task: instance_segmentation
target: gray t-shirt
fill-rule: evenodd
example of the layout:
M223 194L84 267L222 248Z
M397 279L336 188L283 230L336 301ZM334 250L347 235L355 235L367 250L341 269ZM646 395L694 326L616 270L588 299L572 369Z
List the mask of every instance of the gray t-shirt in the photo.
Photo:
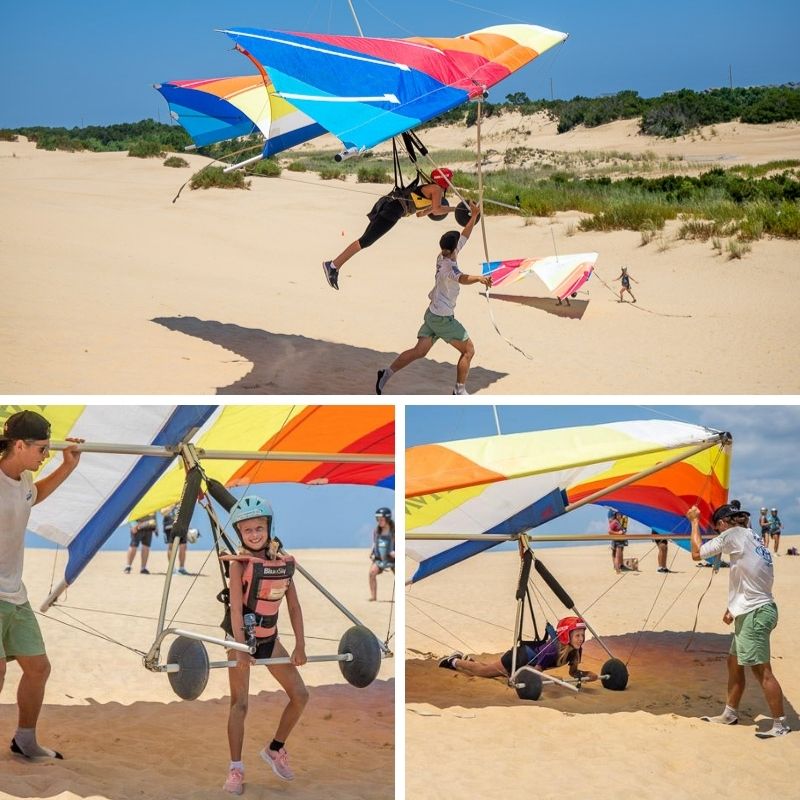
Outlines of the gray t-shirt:
M730 557L729 591L728 609L733 616L737 617L775 600L772 594L774 574L772 557L768 549L763 544L761 537L748 528L732 527L700 547L700 557L707 558L725 553Z
M456 257L468 240L462 235L459 239L451 258L441 254L437 257L435 284L428 296L431 301L429 308L430 312L439 316L453 316L456 302L460 289L459 278L461 274L456 261Z
M27 601L27 593L22 580L24 553L24 537L32 506L36 501L37 492L30 472L26 471L22 473L20 480L13 480L0 469L0 599L15 605L21 605Z

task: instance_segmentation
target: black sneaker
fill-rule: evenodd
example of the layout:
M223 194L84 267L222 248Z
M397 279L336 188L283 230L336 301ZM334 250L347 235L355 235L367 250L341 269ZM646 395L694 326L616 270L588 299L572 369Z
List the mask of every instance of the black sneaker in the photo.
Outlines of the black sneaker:
M381 381L385 373L385 369L381 369L377 371L377 377L375 387L375 393L378 395L382 395Z
M331 261L325 261L322 265L325 276L328 283L332 288L338 290L338 270L333 265Z
M440 668L452 670L456 669L453 663L453 659L463 659L463 654L459 652L456 652L440 660L438 666Z

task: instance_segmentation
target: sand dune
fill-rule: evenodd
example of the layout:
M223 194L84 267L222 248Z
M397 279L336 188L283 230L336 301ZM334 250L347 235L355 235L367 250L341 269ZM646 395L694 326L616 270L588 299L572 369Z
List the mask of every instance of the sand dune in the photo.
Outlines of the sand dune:
M123 575L124 553L104 551L95 558L60 606L39 619L53 666L39 727L39 739L64 752L65 761L32 764L9 754L5 744L0 749L0 798L155 798L219 798L228 763L226 731L228 702L226 669L212 669L208 686L198 701L182 701L173 693L165 675L144 670L139 654L123 647L147 650L153 640L166 560L164 552L151 553L152 576ZM253 671L244 753L248 797L287 796L307 798L338 797L356 800L385 800L394 796L394 659L384 660L377 680L364 690L347 685L335 663L306 664L302 673L312 695L308 707L287 745L297 777L292 784L279 782L258 757L258 751L272 735L286 698L263 667ZM379 603L368 603L367 560L362 551L295 551L299 561L380 637L385 637L389 625L391 590L388 581L379 581ZM200 573L196 579L175 575L168 618L187 595L178 615L181 626L218 636L222 607L214 598L220 587L217 567L197 551L190 551L187 567ZM336 653L340 635L352 624L301 577L297 583L305 618L308 654ZM53 567L53 551L27 550L25 577L30 596L38 603L46 596ZM10 664L0 703L3 742L9 740L17 721L13 702L19 675L17 665ZM65 625L90 626L120 644L105 641ZM210 660L223 659L223 649L208 645ZM287 617L280 627L292 634ZM291 649L291 635L282 634Z
M406 721L407 797L434 798L449 795L491 796L529 787L543 798L561 797L567 784L594 798L691 798L704 794L741 798L764 792L792 793L794 756L798 745L793 736L765 742L752 734L766 726L764 697L750 675L738 727L713 726L698 717L719 712L724 704L729 633L721 618L727 599L727 572L698 568L685 551L670 548L672 575L657 574L655 549L642 542L625 551L640 558L640 572L615 576L607 547L564 548L537 552L614 655L628 664L630 683L624 692L609 691L596 683L585 684L579 694L554 686L545 686L540 701L524 702L500 680L474 678L437 668L437 659L456 649L487 658L511 646L518 559L516 553L484 554L412 586L407 603ZM798 610L799 558L776 558L776 595L782 619L773 637L773 668L783 688L790 727L798 729L797 666L792 656L799 642L793 620ZM591 637L584 649L584 666L597 672L609 655ZM543 613L534 605L538 616L552 621L568 613L545 587ZM464 587L469 587L470 604L463 604ZM784 536L782 552L793 543Z
M283 178L254 180L251 191L188 191L173 205L175 191L205 160L193 155L191 169L164 169L160 160L129 159L124 153L48 153L24 141L0 144L0 213L5 221L0 258L4 296L18 298L1 318L0 339L5 364L0 386L5 393L259 393L372 394L376 370L414 342L430 290L438 239L449 223L406 219L375 246L353 258L342 270L339 293L328 288L319 265L363 232L366 212L386 187L320 180L310 175L285 172ZM469 389L494 394L635 393L796 393L800 387L800 356L794 344L800 331L793 298L798 294L797 242L761 240L742 261L727 261L707 244L673 240L676 224L667 225L663 243L642 247L638 232L577 233L578 213L564 213L526 225L518 216L492 217L487 222L488 255L493 259L572 252L599 251L597 274L570 310L558 308L535 277L500 292L488 303L474 287L463 288L457 312L477 346ZM586 149L631 151L661 148L696 159L734 152L738 160L756 161L792 155L800 142L800 126L715 126L720 133L705 140L659 143L633 135L633 122L623 122L557 137L544 124L526 139L532 146ZM439 342L427 358L395 376L386 389L389 394L448 394L452 386L456 351ZM613 288L622 263L629 266L639 304L620 304ZM460 258L462 269L475 272L484 254L478 232ZM428 134L431 146L460 145L465 131L447 128ZM527 361L496 334L487 310L491 309L502 333L534 358ZM486 134L507 145L514 140L507 127L493 132L489 119Z

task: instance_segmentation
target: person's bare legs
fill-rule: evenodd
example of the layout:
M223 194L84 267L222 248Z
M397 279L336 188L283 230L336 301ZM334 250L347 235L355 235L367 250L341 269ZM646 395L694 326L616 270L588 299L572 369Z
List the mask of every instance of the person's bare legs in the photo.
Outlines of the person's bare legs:
M377 565L373 563L370 568L369 575L370 599L372 601L377 601L377 581L376 577L380 571Z
M507 673L499 660L490 664L486 664L480 662L456 658L451 662L456 670L472 676L489 678L498 677L508 677Z
M729 654L727 662L728 672L727 698L726 703L732 709L738 710L739 704L746 686L745 669L738 664L737 656Z
M665 569L667 565L667 544L657 544L658 551L657 555L658 565L659 569Z
M341 268L347 261L362 249L359 240L355 240L344 249L336 258L331 261L331 264L337 269Z
M244 735L245 719L248 711L249 689L249 678L250 668L246 666L237 666L228 669L230 688L230 703L228 724L227 729L231 761L236 762L241 761ZM227 655L230 660L236 660L236 651L230 650Z
M773 718L784 717L783 695L781 687L774 675L771 669L771 665L769 663L751 666L752 671L759 682Z
M291 664L285 665L268 665L270 672L287 694L289 701L285 707L278 724L274 738L280 742L285 742L292 730L298 722L309 699L308 691L297 668ZM280 642L276 642L273 652L273 657L284 657L289 655Z
M137 551L137 546L130 546L127 555L127 567L131 567Z
M466 382L472 359L475 353L474 346L470 338L462 341L453 340L447 343L456 349L461 355L457 363L456 372L456 383L464 385Z
M141 568L142 570L146 569L150 551L150 547L142 544L141 549Z
M414 347L406 350L399 355L390 366L390 368L393 374L414 361L419 359L425 357L432 347L434 342L433 337L420 337Z

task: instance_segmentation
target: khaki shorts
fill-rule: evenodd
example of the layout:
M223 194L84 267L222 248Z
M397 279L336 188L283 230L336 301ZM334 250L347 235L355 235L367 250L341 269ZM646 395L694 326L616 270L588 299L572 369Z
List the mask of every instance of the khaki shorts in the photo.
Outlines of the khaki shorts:
M431 338L435 341L441 339L446 342L457 341L465 341L470 338L467 332L461 323L456 320L454 316L440 316L426 310L423 324L419 330L417 336L419 338Z
M36 617L29 603L17 605L0 600L0 659L12 660L17 656L35 656L45 654L45 647Z
M751 666L770 663L770 634L777 624L778 620L778 612L776 604L772 602L759 607L735 618L735 630L729 654L736 656L739 666Z

